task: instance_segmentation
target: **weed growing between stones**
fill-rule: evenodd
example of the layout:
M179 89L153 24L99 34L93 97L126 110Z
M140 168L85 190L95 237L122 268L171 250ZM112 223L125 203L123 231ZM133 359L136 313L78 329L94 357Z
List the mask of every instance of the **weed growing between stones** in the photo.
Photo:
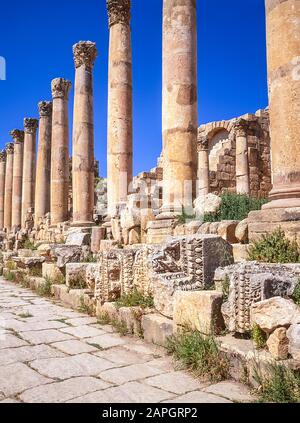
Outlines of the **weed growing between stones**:
M252 329L251 332L251 338L255 345L257 349L264 349L266 346L267 339L267 335L261 330L259 326L255 324Z
M83 277L79 275L78 275L75 277L70 279L69 284L70 289L86 289L87 287L86 283Z
M110 323L110 318L108 313L105 313L101 314L98 318L97 323L101 325L109 325Z
M6 262L6 269L10 271L15 270L16 270L16 263L14 261L10 260Z
M295 263L300 261L299 247L295 239L293 242L286 238L283 230L280 227L270 234L263 235L261 239L257 241L250 247L249 252L249 259L252 261L256 261L268 263Z
M46 279L45 282L44 282L37 287L36 291L39 296L46 297L50 297L52 296L51 291L51 287L52 285L50 279Z
M243 220L248 217L248 214L252 211L261 209L262 205L268 201L265 199L258 199L250 197L244 194L236 194L227 192L221 195L222 200L220 208L217 213L213 213L205 214L204 218L204 222L218 222L224 220Z
M30 250L35 251L37 250L37 246L33 242L28 239L27 239L24 241L23 248L26 249Z
M42 277L42 272L41 268L36 267L32 267L29 271L29 276L34 277Z
M193 372L197 376L201 378L216 382L224 380L229 376L229 362L219 349L219 346L213 335L206 336L196 331L191 332L185 331L169 338L166 346L169 353L185 368Z
M9 270L10 271L6 271L4 275L5 279L7 279L7 281L12 282L16 282L16 274L13 272Z
M133 307L138 306L142 308L154 308L154 301L153 297L144 295L140 292L138 290L134 289L133 291L128 294L123 295L117 300L116 304L117 308L126 307Z
M79 312L93 316L93 308L85 303L84 296L81 296L80 299L80 305L78 309Z
M88 254L88 255L83 258L82 262L85 263L96 263L98 262L98 258L91 253Z
M259 389L257 389L258 401L264 403L300 403L300 372L292 370L283 365L276 363L268 364L267 372L263 374L259 366L256 366L254 370L254 379L259 385Z
M299 280L296 286L293 294L292 299L299 307L300 305L300 280Z
M33 317L34 316L29 313L27 311L26 313L22 313L17 316L24 319L25 319Z

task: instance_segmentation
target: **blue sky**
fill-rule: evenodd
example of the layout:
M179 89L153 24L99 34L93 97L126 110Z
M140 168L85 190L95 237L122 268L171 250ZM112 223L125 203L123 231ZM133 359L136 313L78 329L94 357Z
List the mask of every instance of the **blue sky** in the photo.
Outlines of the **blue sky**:
M43 2L39 0L3 0L1 5L0 28L0 56L5 57L7 65L7 81L0 81L0 145L1 149L10 139L8 131L14 128L22 128L23 117L37 117L37 102L51 99L50 82L54 77L64 77L74 82L74 70L71 46L79 40L91 40L97 43L99 54L95 67L95 154L100 163L101 174L106 175L107 82L108 56L108 27L105 0L54 0ZM227 119L266 107L268 103L267 95L264 0L197 0L198 18L198 72L199 124L217 120ZM133 89L134 93L134 173L149 169L154 166L161 150L161 88L162 0L132 0ZM73 91L70 96L70 124L72 120Z

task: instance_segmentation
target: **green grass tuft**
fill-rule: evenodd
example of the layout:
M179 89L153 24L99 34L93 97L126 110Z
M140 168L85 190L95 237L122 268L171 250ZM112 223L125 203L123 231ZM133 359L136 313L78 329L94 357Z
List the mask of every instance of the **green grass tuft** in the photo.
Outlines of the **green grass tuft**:
M253 341L257 349L263 349L266 347L267 335L260 329L258 325L255 324L252 329L251 332L251 338Z
M135 289L128 294L126 294L122 295L118 301L116 303L117 308L126 307L133 307L138 306L142 308L154 308L154 301L153 297L149 296L145 296L140 292L136 289Z

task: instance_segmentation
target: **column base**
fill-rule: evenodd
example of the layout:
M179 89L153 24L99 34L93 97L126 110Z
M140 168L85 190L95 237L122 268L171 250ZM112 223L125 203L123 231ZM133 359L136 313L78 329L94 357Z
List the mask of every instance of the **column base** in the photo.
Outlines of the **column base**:
M250 212L248 219L249 241L253 242L259 239L264 235L272 232L280 227L288 238L292 240L297 240L300 245L300 206L298 207L276 207L278 208L266 207L259 211ZM279 204L275 201L286 201L284 200L276 200L271 203Z

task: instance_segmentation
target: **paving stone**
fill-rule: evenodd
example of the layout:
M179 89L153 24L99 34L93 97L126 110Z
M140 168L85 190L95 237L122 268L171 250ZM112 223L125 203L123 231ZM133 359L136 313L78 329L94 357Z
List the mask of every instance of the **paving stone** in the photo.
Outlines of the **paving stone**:
M167 373L152 377L145 380L145 384L146 383L152 386L157 387L176 394L185 394L189 392L203 388L206 385L203 385L194 378L182 372L170 372L172 373Z
M13 335L7 333L1 337L4 339L1 339L0 344L0 350L8 348L14 348L22 346L28 345L28 342L24 341L24 340L17 337Z
M92 324L91 327L96 327L94 328L100 329L107 333L114 333L115 331L113 327L109 325L103 325L98 323L96 324Z
M52 380L41 375L24 364L20 363L16 363L9 365L0 367L0 390L7 396L15 395L27 389L48 383L52 381Z
M97 318L91 317L81 317L77 318L72 318L67 320L67 323L72 325L75 326L80 326L85 325L96 324L97 322Z
M21 332L21 335L23 338L31 343L36 345L45 343L48 344L61 341L74 339L73 337L67 334L61 332L57 330L43 330L41 331L37 331Z
M36 360L31 363L31 367L35 369L40 373L48 377L60 379L65 379L73 377L86 376L96 376L101 372L107 369L114 367L114 364L104 359L86 353L86 354L71 356L63 358L59 358L40 360Z
M131 342L125 343L124 348L144 354L151 354L159 357L164 356L168 355L167 354L166 350L161 347L157 346L157 345L145 343L144 341L140 341L132 339Z
M94 328L89 326L79 326L75 327L68 327L60 330L63 332L74 336L80 338L89 338L99 336L105 334L105 332L99 329Z
M12 398L7 398L1 401L0 402L1 403L20 403L20 401L18 401Z
M118 368L107 370L100 373L99 375L103 380L117 384L122 384L124 383L142 379L162 373L158 368L151 367L146 364L134 364L134 365Z
M160 389L155 388L141 383L135 382L131 382L125 384L121 386L110 388L103 391L93 393L76 399L68 402L79 403L105 403L109 404L114 403L158 403L162 401L166 400L170 398L174 395Z
M55 349L47 345L37 345L35 346L26 346L15 348L0 350L0 366L6 365L19 362L28 362L32 361L36 359L42 359L60 357L66 356L62 352Z
M119 335L113 334L103 334L105 335L98 336L91 338L87 338L85 341L90 344L94 345L98 345L99 347L104 349L113 347L125 344L126 343L125 339L121 338Z
M122 347L117 347L112 348L95 353L96 356L104 358L108 360L121 366L144 363L152 359L154 356L142 354L132 351L127 350L121 346Z
M67 354L74 355L83 353L94 352L98 351L98 349L84 342L77 340L68 340L70 341L65 341L59 342L52 344L52 346Z
M212 385L203 390L206 392L211 393L216 395L221 396L236 402L252 402L254 399L250 394L249 390L246 386L234 381L224 381L217 384Z
M29 403L61 403L86 394L108 388L111 385L101 380L90 377L78 377L55 383L31 389L24 392L20 395L20 399L24 402Z
M168 401L164 401L162 402L173 403L230 403L232 402L224 398L220 397L204 392L199 391L195 391L184 395L176 397L177 398Z
M167 373L174 371L174 368L175 366L171 358L169 357L162 357L160 358L154 359L147 362L147 363L150 367L154 367L163 371Z

